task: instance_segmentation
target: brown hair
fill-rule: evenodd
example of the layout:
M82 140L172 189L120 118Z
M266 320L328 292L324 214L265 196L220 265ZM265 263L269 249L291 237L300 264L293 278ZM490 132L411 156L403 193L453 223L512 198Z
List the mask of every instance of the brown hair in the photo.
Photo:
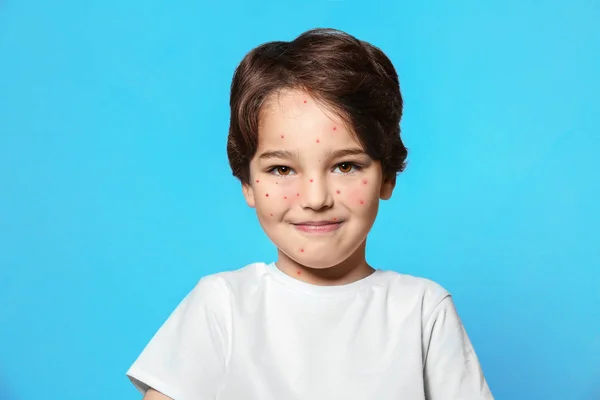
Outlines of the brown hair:
M400 137L400 124L403 108L403 100L400 92L398 76L390 60L379 48L339 30L319 28L307 31L290 42L276 41L263 44L250 51L235 70L231 86L230 103L231 113L227 152L233 174L243 183L249 183L249 164L256 152L258 144L258 128L261 109L269 95L285 89L298 89L306 92L339 115L355 135L370 157L381 162L384 175L388 179L393 178L406 168L407 150Z

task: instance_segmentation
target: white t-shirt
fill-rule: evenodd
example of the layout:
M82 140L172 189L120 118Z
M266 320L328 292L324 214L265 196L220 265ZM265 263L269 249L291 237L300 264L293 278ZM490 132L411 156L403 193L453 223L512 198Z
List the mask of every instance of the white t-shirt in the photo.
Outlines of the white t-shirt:
M343 286L319 286L306 283L285 274L273 264L256 263L237 270L217 273L203 277L165 322L127 372L132 383L143 393L150 387L176 400L373 400L468 400L493 399L473 349L448 292L432 281L386 270L378 270L364 279Z

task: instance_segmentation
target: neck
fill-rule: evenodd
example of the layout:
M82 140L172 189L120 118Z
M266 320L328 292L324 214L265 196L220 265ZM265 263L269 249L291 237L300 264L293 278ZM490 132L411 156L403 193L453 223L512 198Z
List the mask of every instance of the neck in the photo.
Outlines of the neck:
M366 261L365 255L366 251L366 239L353 254L341 263L327 268L313 268L301 264L290 258L278 248L278 258L276 265L281 271L290 276L301 281L320 286L333 286L349 284L362 279L372 274L375 270Z

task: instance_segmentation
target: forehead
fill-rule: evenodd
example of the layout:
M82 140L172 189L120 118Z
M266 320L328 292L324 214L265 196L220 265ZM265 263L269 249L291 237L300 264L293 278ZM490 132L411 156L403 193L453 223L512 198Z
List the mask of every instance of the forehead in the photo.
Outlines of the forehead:
M318 140L322 148L334 146L335 147L352 145L361 147L355 136L342 118L329 107L313 98L305 92L298 90L285 90L273 94L268 97L261 111L259 123L259 147L271 146L275 145L279 147L283 146L300 145L302 141L312 143Z

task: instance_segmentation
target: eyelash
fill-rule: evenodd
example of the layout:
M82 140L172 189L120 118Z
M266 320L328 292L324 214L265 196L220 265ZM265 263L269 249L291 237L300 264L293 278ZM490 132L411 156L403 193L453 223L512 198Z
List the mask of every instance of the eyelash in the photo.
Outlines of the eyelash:
M347 164L352 165L350 166L354 169L349 172L343 173L345 172L341 172L342 175L351 175L362 170L363 166L353 162L343 162L336 164L336 165L334 169L339 168L340 165ZM289 168L290 171L293 171L293 169L289 167L282 165L278 165L272 167L267 170L267 172L281 178L286 178L290 175L286 175L276 174L277 169L282 168L282 167Z

